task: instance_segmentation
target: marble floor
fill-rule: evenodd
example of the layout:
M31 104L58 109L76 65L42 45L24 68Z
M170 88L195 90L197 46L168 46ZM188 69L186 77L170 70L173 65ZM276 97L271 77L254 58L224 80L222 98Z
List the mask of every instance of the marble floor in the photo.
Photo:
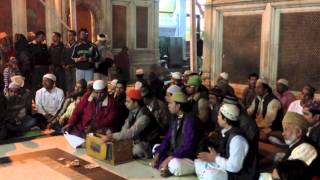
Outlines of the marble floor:
M39 138L28 141L10 144L0 145L0 157L10 156L15 155L49 149L58 148L64 151L74 155L87 161L91 163L97 164L104 169L106 169L122 177L132 180L139 179L139 180L156 179L164 179L166 178L161 178L158 171L154 169L149 166L147 161L137 160L139 161L134 161L127 163L115 166L110 165L102 161L94 159L86 155L85 150L83 149L74 149L68 145L67 141L65 140L63 136L52 136L54 137ZM172 180L194 180L198 179L194 176L188 176L186 177L171 177L165 179ZM28 178L23 176L21 173L21 177L16 179L21 179L28 180ZM30 167L31 172L33 167ZM20 176L15 175L16 178ZM7 178L11 180L10 176ZM0 175L1 173L1 167L0 169Z

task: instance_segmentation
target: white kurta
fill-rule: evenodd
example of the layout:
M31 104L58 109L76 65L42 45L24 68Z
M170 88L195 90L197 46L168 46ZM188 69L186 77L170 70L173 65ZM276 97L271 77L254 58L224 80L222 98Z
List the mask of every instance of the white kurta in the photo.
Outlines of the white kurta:
M37 112L43 115L49 114L53 116L55 115L62 105L62 104L64 100L64 94L62 90L56 87L55 87L50 91L48 91L44 88L39 89L36 93L36 97L35 97Z

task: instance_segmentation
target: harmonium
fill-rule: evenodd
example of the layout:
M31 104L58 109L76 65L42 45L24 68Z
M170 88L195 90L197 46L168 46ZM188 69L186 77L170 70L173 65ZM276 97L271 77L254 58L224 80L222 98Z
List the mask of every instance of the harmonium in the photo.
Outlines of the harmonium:
M127 140L110 142L104 143L101 139L101 135L97 134L88 134L86 138L86 153L90 156L97 159L105 161L110 164L112 165L116 165L128 162L133 160L132 150L133 146L133 141L131 140Z

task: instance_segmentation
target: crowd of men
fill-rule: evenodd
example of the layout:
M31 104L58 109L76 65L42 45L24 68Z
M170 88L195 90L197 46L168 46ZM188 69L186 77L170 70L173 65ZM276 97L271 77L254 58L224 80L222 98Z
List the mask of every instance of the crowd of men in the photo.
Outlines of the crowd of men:
M169 81L164 82L163 78L151 72L148 80L145 76L144 70L140 68L136 69L136 83L129 87L125 78L114 79L109 85L106 72L109 66L108 61L113 56L107 50L103 56L98 46L88 41L88 32L83 28L79 32L80 42L75 41L75 32L69 31L69 42L67 46L62 44L58 33L53 33L53 43L48 50L44 43L44 32L36 33L35 43L29 44L24 37L24 45L30 47L31 57L31 69L25 68L18 53L11 57L4 72L4 92L0 97L1 114L0 139L6 139L18 135L31 129L53 129L56 133L65 132L84 138L89 133L101 133L103 142L133 139L133 151L134 158L153 158L151 166L158 169L162 177L196 174L200 180L234 180L277 179L285 180L308 179L319 177L320 157L319 153L320 143L320 103L314 99L316 89L310 85L305 85L297 99L289 89L289 82L285 79L279 79L274 91L266 79L255 74L249 74L248 85L239 99L229 82L229 73L221 73L214 86L208 89L202 82L201 76L190 71L171 73ZM32 110L33 88L36 109ZM75 72L75 84L70 80ZM94 78L94 71L100 67L97 74ZM31 86L27 85L29 79ZM263 148L265 146L273 148Z

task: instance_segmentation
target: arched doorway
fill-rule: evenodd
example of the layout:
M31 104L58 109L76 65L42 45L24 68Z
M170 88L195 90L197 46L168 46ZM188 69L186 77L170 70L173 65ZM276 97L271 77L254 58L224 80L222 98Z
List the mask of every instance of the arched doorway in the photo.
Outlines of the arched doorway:
M77 29L79 30L81 28L86 28L89 32L89 39L90 41L94 40L93 35L94 37L93 31L94 33L94 17L93 13L84 5L80 4L76 7L77 25Z

